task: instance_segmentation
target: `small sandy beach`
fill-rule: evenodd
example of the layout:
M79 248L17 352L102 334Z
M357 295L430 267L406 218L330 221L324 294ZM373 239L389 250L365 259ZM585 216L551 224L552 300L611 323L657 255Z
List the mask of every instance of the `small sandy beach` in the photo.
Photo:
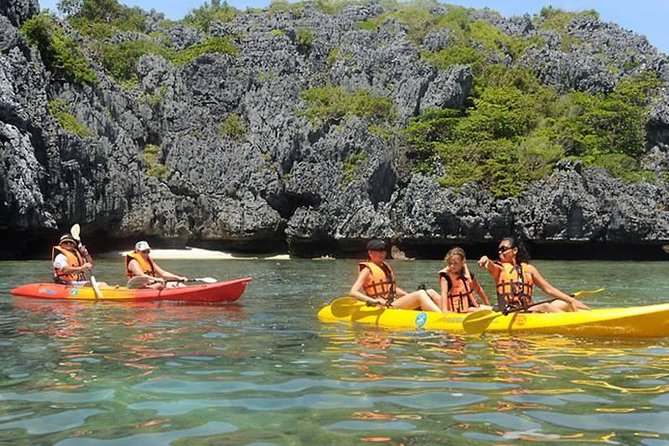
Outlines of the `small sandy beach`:
M232 254L227 252L202 249L200 248L186 247L186 249L151 249L151 257L156 260L163 259L197 259L220 260L256 260L260 259L271 260L290 260L289 254L265 255L256 255L252 254L246 255ZM102 258L119 258L124 256L131 251L112 251L95 256Z

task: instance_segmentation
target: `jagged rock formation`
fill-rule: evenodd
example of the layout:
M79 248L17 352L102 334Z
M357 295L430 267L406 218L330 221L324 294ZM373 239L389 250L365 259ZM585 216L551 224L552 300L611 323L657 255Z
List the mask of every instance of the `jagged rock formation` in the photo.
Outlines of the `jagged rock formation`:
M348 249L361 239L384 236L410 245L450 241L486 242L513 233L531 240L582 242L665 243L669 238L669 193L667 183L627 185L597 169L586 169L579 163L563 162L549 178L531 184L518 198L497 199L478 185L466 185L460 192L439 187L434 178L412 173L404 160L405 147L398 138L385 138L371 130L365 119L353 117L338 123L314 124L300 113L306 107L299 94L305 89L327 83L391 98L400 124L430 107L462 107L475 82L469 67L456 65L441 71L430 66L419 56L422 49L410 41L401 23L389 19L374 33L359 29L358 24L383 12L379 2L347 7L342 13L328 16L309 6L300 13L242 14L229 23L213 25L213 36L235 36L240 55L206 54L179 68L157 55L143 56L138 62L139 86L124 90L97 66L98 84L94 86L66 82L47 71L38 51L27 43L17 28L40 9L35 0L8 0L0 8L0 225L11 238L2 242L2 258L24 256L76 220L101 241L146 236L168 242L260 251L288 247L296 254L328 254L327 250ZM485 9L479 16L510 34L526 37L538 33L547 37L547 46L528 48L520 63L535 70L544 84L590 92L609 91L622 76L650 69L669 84L667 57L657 52L644 38L591 17L572 22L569 32L590 44L566 51L558 35L533 27L528 17L505 19ZM669 167L669 94L666 90L655 102L647 127L649 149L643 165L662 173ZM163 29L159 15L147 13L147 30L168 33L175 48L186 48L206 39L202 32L180 25ZM46 106L56 98L72 106L73 115L91 132L82 138L64 130ZM221 124L232 115L240 116L247 131L242 138L221 134ZM448 46L448 32L436 31L424 37L422 47L434 51ZM147 175L146 147L157 147L156 160L166 167L166 175ZM596 54L604 46L618 66L611 70ZM313 32L313 41L306 48L297 37L301 28ZM348 176L345 167L353 155L362 155ZM118 34L114 40L133 39L132 35ZM328 59L335 50L347 57Z

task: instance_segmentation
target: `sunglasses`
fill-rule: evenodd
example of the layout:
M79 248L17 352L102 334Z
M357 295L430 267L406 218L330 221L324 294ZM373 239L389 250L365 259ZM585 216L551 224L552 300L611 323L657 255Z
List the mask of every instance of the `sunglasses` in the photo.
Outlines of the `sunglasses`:
M509 246L501 246L498 248L498 252L501 253L503 253L511 249L513 249L513 247Z
M146 254L150 253L150 250L143 250L140 252L144 253L148 253Z

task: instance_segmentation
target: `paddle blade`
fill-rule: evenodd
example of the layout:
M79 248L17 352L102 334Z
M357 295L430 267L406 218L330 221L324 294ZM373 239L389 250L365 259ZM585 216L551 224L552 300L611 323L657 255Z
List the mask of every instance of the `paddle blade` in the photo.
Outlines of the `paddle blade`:
M70 231L70 235L77 241L81 241L80 236L80 225L77 223L76 223L71 227Z
M502 315L502 313L494 311L490 309L483 309L474 312L466 316L462 323L471 323L490 320Z
M669 244L667 245L663 245L662 248L664 252L669 254Z
M347 316L357 309L364 305L361 301L353 297L341 297L334 300L330 305L332 314L336 317L343 317Z
M605 290L605 288L600 288L596 290L582 291L578 291L570 295L573 297L580 298L581 298L589 296L595 294L599 293Z
M143 288L148 285L156 281L152 278L143 276L136 276L129 279L126 286L130 289L138 289Z
M210 277L204 277L200 278L190 279L187 281L197 281L206 283L211 284L216 283L219 281L217 279Z
M503 315L503 313L494 311L489 309L483 309L470 314L463 319L463 328L466 333L475 334L479 334L486 330L493 320Z

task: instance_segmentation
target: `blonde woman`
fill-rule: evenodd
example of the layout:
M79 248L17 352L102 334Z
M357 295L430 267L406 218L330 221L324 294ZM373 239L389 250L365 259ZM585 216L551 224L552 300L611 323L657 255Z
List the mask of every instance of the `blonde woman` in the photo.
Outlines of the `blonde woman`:
M474 273L470 272L466 264L466 258L465 251L459 247L455 247L449 250L445 257L446 266L438 272L438 276L441 290L440 303L441 311L459 312L461 313L475 311L481 307L474 296L475 291L486 306L490 306L489 300L485 292L479 283Z

